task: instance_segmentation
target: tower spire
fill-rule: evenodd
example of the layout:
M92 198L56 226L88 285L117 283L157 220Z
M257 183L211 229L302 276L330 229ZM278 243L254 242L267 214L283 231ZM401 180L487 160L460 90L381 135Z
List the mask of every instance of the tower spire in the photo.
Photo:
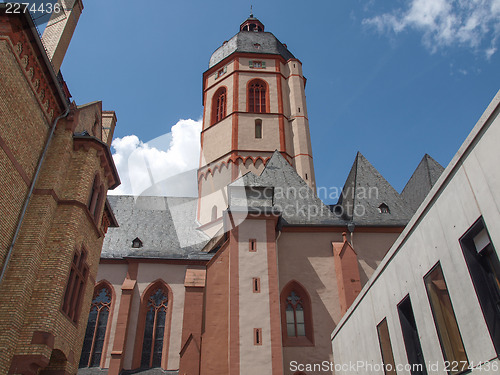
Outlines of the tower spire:
M251 4L250 9L250 15L240 26L240 31L252 31L259 32L264 31L264 26L258 19L254 17L253 11L253 7Z

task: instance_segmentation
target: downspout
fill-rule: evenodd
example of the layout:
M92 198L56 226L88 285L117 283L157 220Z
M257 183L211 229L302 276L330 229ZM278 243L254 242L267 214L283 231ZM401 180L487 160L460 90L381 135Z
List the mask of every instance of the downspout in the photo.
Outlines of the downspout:
M3 280L9 264L15 244L19 235L22 224L31 198L45 158L51 141L53 137L55 130L57 124L60 119L68 115L70 110L69 105L63 114L62 114L55 119L52 125L50 133L45 144L44 149L41 156L36 169L34 177L32 182L27 196L24 203L19 221L11 244L8 250L3 266L0 276L0 285Z

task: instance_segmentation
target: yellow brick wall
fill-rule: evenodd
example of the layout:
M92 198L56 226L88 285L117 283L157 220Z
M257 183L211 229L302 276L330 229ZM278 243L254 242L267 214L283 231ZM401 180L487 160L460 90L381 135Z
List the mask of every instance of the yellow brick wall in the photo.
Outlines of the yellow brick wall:
M48 360L55 351L69 362L49 367L76 374L103 240L100 222L95 224L86 207L96 171L107 188L107 183L101 163L101 157L95 147L74 149L72 127L76 126L91 129L90 116L83 116L80 120L77 109L74 118L77 123L61 120L55 132L31 200L5 277L1 285L0 302L0 374L8 373L13 357L21 355L31 356L42 355ZM0 182L0 215L0 265L2 265L19 219L21 209L47 137L50 126L9 42L0 32L0 69L2 76L0 83ZM81 249L83 244L88 253L87 263L90 273L88 277L79 320L76 324L68 319L61 309L73 255L75 248ZM49 332L55 336L54 352L46 345L31 343L35 331Z

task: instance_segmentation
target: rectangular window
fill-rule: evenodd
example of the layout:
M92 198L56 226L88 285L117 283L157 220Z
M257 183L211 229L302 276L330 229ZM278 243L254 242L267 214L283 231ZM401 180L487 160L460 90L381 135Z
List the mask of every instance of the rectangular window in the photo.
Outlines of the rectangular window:
M71 266L63 302L62 310L74 323L78 320L81 307L81 302L83 298L84 290L88 273L88 267L86 261L86 252L82 247L82 251L75 250Z
M260 328L254 328L254 345L262 345L262 329Z
M260 120L256 120L255 123L255 138L262 138L262 122Z
M451 367L449 373L454 374L461 373L463 368L468 368L468 363L467 358L450 298L446 284L440 264L438 263L424 278L424 280L431 307L443 354L446 361L459 363L458 367Z
M398 304L398 312L403 335L404 342L407 355L408 361L411 366L411 375L427 375L425 363L414 316L409 294Z
M221 76L227 72L227 66L224 67L216 72L215 75L215 79L219 78Z
M256 239L250 239L249 242L249 251L252 252L256 252L257 250L257 244Z
M267 66L266 65L265 61L249 61L249 67L252 68L263 69Z
M253 278L252 280L252 284L253 292L256 293L260 293L260 278Z
M377 327L379 342L380 347L384 366L384 371L385 375L397 375L395 368L395 364L388 328L387 321L385 317Z
M487 229L481 217L464 235L460 240L460 243L479 302L497 355L500 355L500 264L497 253L491 242Z

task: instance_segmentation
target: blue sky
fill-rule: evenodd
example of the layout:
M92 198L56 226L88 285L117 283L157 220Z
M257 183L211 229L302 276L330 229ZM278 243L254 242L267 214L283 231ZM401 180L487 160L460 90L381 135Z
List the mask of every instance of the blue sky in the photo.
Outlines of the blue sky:
M399 192L423 156L427 152L445 167L500 87L500 51L496 51L500 43L500 0L454 1L449 0L371 1L346 0L338 1L252 1L255 16L302 62L307 82L306 91L316 176L318 186L342 186L359 149ZM143 143L163 135L181 119L200 119L202 112L201 81L212 52L239 31L239 24L248 17L250 1L162 1L134 2L120 0L84 1L84 9L61 70L77 104L102 99L104 109L116 111L118 119L115 137L134 135Z

